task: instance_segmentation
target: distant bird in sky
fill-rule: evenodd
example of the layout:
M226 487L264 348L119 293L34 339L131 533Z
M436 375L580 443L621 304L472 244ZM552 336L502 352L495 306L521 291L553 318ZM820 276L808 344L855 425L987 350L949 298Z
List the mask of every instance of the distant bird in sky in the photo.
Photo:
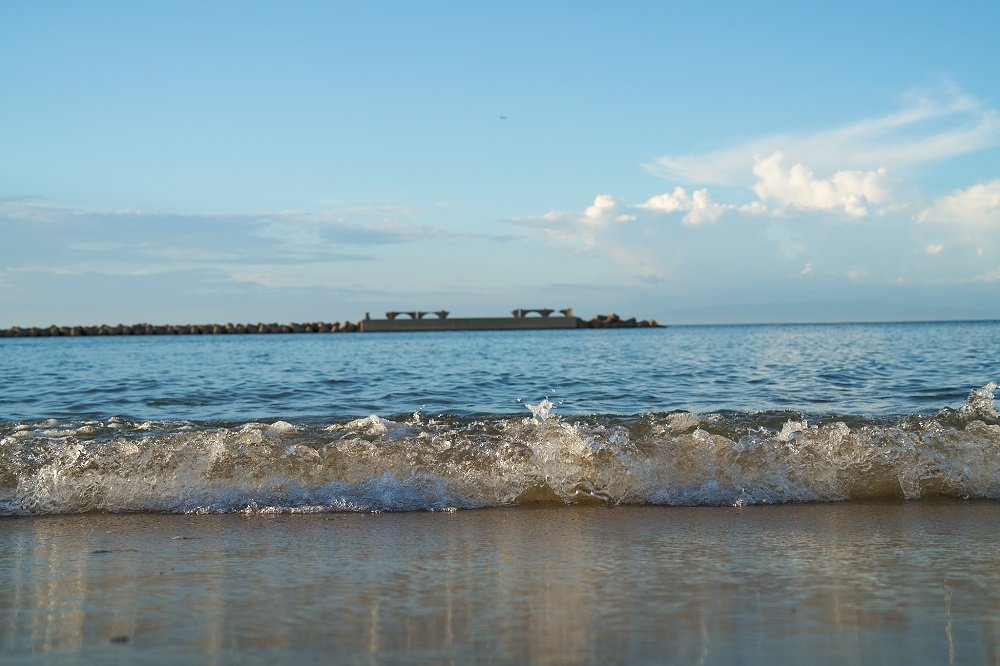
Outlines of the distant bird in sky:
M498 117L500 118L498 119L502 120L506 120L507 118L507 116L506 115L502 115Z

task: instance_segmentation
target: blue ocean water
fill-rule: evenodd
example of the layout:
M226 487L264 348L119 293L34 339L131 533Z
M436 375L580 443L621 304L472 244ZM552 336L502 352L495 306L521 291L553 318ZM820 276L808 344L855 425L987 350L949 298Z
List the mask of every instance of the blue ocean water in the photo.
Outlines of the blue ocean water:
M550 398L567 414L634 414L675 410L708 411L794 410L817 415L901 415L961 406L971 389L1000 378L1000 322L950 322L905 324L698 326L652 329L384 334L165 336L6 339L0 342L0 416L8 420L107 418L153 419L238 422L255 419L352 418L374 414L388 416L411 413L512 414L522 411L517 401Z
M991 382L1000 379L1000 321L891 324L716 326L614 330L0 339L0 514L100 511L283 511L431 509L503 505L538 501L627 503L710 504L837 500L859 497L1000 497L1000 435Z

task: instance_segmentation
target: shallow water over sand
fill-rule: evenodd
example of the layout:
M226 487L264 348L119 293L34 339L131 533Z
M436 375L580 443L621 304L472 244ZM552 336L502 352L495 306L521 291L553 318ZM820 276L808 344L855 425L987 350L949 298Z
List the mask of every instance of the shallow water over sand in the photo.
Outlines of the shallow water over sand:
M196 660L205 663L385 663L403 660L436 663L803 663L996 663L1000 654L1000 504L992 502L926 501L731 507L514 508L442 513L247 516L95 515L0 519L0 652L16 663L69 663Z

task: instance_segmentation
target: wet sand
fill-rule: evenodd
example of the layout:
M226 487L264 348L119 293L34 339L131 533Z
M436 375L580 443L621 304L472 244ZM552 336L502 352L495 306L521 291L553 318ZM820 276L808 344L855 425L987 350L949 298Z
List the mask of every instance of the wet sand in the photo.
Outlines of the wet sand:
M953 502L818 504L734 508L592 507L515 508L440 513L253 516L89 515L0 519L0 654L4 663L165 663L186 660L201 663L803 663L1000 663L1000 502Z

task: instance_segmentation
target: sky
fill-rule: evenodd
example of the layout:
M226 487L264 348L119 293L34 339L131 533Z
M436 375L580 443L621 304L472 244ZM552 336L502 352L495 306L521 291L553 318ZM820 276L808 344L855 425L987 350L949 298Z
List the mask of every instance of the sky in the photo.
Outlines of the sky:
M845 2L318 2L125 2L0 1L0 327L90 324L345 321L395 310L449 310L453 316L500 316L516 308L572 308L583 317L613 312L666 323L832 322L1000 318L1000 2Z

